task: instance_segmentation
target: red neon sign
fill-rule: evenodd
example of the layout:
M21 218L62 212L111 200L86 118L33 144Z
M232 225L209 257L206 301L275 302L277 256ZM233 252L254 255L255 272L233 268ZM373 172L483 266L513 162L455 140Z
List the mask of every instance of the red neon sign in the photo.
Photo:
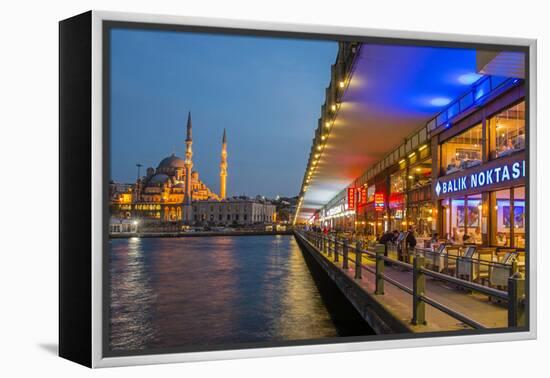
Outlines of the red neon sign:
M348 210L354 210L355 208L355 188L348 188Z
M363 205L367 204L368 199L367 196L367 188L363 186L363 187L360 188L360 203Z
M374 198L375 206L375 210L379 212L384 212L385 202L384 194L382 193L375 193Z

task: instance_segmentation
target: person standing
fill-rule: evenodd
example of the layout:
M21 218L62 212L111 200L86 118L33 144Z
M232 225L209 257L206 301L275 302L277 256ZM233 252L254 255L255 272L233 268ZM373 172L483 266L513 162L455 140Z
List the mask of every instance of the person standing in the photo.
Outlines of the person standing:
M415 231L414 226L409 226L408 232L406 237L407 253L409 249L414 250L417 244L417 241L415 235Z

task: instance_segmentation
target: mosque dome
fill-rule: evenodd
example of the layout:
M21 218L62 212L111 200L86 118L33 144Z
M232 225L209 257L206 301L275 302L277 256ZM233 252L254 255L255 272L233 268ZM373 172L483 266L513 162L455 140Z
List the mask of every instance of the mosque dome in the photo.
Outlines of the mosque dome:
M170 156L165 158L159 163L158 168L185 168L185 160L173 154Z
M153 185L160 185L170 181L170 179L168 175L161 173L157 173L151 177L148 183L148 184Z

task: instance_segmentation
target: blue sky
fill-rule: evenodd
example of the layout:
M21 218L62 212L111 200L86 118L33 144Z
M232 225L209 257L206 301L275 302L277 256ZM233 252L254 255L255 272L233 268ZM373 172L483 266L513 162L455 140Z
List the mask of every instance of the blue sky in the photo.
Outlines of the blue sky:
M227 128L228 148L228 195L296 195L299 190L313 134L330 77L330 66L334 63L337 51L337 42L176 32L116 29L111 31L111 177L117 182L134 182L137 174L136 162L145 167L156 167L160 160L174 152L183 158L185 149L185 129L188 111L192 112L193 130L194 168L199 171L201 179L216 193L219 189L219 171L220 151L223 128Z

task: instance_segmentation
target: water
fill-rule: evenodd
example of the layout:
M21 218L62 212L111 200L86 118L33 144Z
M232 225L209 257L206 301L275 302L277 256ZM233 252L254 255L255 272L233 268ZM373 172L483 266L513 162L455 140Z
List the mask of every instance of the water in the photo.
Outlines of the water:
M109 346L112 351L135 351L161 348L192 347L197 348L220 347L242 343L312 339L372 333L356 315L332 293L325 282L314 281L300 249L292 236L265 236L116 239L110 241L111 296ZM318 289L319 284L325 294L330 293L326 299L321 296Z

